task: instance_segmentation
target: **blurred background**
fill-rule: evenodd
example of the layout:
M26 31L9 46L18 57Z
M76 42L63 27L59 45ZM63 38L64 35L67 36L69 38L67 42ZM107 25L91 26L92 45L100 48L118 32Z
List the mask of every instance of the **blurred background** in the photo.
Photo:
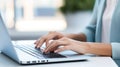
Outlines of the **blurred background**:
M24 40L28 39L30 40L37 39L41 36L46 34L50 31L58 31L64 33L79 33L89 22L92 12L92 11L94 4L95 0L0 0L0 10L2 13L3 14L5 23L8 29L10 35L13 41L14 40L19 40L24 39Z

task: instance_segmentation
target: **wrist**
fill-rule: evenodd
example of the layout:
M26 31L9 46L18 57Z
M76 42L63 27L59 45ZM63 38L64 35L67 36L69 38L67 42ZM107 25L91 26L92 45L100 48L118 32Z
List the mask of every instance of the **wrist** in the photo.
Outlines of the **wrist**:
M64 36L68 38L69 38L73 39L75 36L75 34L65 34Z
M84 54L90 53L91 45L93 43L87 42L86 41L84 45L83 43L84 49Z
M78 34L69 34L65 35L66 37L76 40L85 42L86 40L86 36L82 33Z
M77 47L77 49L75 49L78 53L82 54L86 54L89 53L90 47L89 43L87 42L80 42Z

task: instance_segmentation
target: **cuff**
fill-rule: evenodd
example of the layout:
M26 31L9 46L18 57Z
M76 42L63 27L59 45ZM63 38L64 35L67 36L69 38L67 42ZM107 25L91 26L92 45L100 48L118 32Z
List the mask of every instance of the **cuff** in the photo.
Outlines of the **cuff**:
M112 58L115 59L120 59L120 43L111 43L112 49Z
M87 42L94 42L95 40L95 38L94 33L89 30L83 30L82 33L85 34Z

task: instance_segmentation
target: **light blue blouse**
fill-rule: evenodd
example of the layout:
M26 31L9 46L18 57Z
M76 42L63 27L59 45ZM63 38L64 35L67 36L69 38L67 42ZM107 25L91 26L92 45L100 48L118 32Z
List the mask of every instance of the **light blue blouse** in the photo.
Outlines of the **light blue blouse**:
M102 19L104 11L106 4L106 0L96 0L92 16L90 23L82 32L86 35L88 43L89 42L101 42L102 27ZM112 20L111 18L111 23L110 32L107 33L110 33L110 37L109 35L111 45L112 47L112 58L118 60L120 60L120 0L118 0L117 4L113 13Z

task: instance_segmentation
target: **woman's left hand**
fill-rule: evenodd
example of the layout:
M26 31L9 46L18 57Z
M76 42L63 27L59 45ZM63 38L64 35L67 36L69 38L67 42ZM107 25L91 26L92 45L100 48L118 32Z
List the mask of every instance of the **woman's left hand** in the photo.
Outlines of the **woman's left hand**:
M87 42L82 42L78 41L65 37L62 38L58 40L54 40L45 48L44 52L46 53L52 51L54 51L56 53L66 50L71 50L81 54L83 54L87 53L87 51L89 48L89 46ZM63 47L60 47L61 46Z

